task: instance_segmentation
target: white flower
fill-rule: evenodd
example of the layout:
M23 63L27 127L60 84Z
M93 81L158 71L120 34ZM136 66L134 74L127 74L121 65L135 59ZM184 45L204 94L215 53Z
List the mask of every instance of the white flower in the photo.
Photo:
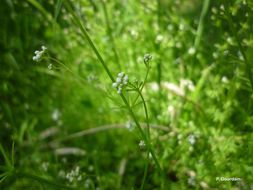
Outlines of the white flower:
M164 38L161 34L160 34L156 36L156 43L161 43Z
M117 78L116 81L117 83L121 83L122 79L121 78Z
M191 145L194 145L196 141L196 137L192 134L188 136L188 140Z
M139 147L141 148L145 148L145 146L146 146L144 141L142 139L139 143Z
M196 49L194 47L190 47L192 48L189 48L188 53L190 55L194 55L196 53Z
M48 67L49 70L52 70L52 64L49 64Z
M224 75L221 79L222 83L228 83L229 82L227 77L225 76Z
M60 118L61 114L59 110L57 108L53 111L52 115L52 119L55 121L56 121Z
M35 52L35 56L33 56L33 60L37 62L39 62L43 56L45 52L45 51L48 49L44 46L41 47L42 50L40 51L36 50Z
M125 75L123 79L125 85L126 84L128 83L128 75Z
M120 72L119 74L118 72L118 77L121 78L125 75L124 72Z
M188 184L192 186L195 186L196 184L195 177L189 177L188 180Z
M113 88L117 88L118 87L118 83L114 82L116 83L113 83L112 86Z
M119 88L117 91L118 94L121 94L122 92L122 88Z
M132 121L128 121L126 124L126 127L130 132L134 130L134 126L135 127L133 122Z
M43 51L47 50L48 49L44 46L41 47Z
M117 93L120 94L121 94L123 89L128 83L128 74L127 76L124 72L119 72L121 73L118 73L116 80L117 81L112 84L112 87L117 89Z
M144 62L144 63L148 63L152 58L152 56L151 55L147 53L148 54L145 54L143 58Z

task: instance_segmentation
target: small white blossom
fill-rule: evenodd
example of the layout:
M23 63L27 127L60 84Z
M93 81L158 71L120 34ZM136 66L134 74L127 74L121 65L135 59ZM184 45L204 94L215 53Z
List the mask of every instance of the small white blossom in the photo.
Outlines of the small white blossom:
M41 47L43 51L47 50L48 49L44 46Z
M117 93L120 94L122 93L122 88L118 88Z
M117 83L121 83L122 79L123 78L117 78L116 81Z
M120 72L119 74L118 72L118 77L121 78L125 75L124 72Z
M47 162L43 162L42 165L42 169L45 171L47 171L49 166L49 163Z
M185 29L185 28L184 24L180 24L179 26L179 30L181 30L181 31Z
M134 127L134 123L132 121L128 121L126 124L126 127L129 131L133 131L135 126Z
M116 83L113 83L112 86L113 88L117 88L118 87L118 83L114 82Z
M156 36L156 43L161 43L162 42L164 38L163 35L160 34Z
M224 75L221 79L221 82L224 83L228 83L229 82L227 77L225 76Z
M188 136L188 140L191 145L194 145L196 141L196 137L192 134Z
M152 55L151 55L147 53L148 54L145 54L143 58L144 62L144 63L148 63L152 58Z
M196 49L194 47L190 47L192 48L189 48L188 53L190 55L194 55L196 53Z
M45 53L45 51L48 49L44 46L41 47L42 50L40 51L36 50L35 52L35 56L33 56L33 60L37 62L39 62Z
M127 76L124 72L119 72L121 73L118 73L116 80L117 81L112 84L112 87L117 89L117 93L120 94L121 94L123 89L128 83L128 74Z
M48 67L49 70L52 70L52 64L49 64Z
M80 173L80 168L78 165L76 168L71 170L70 172L66 174L66 179L70 182L77 181L81 181L82 179L82 175Z
M144 141L142 139L139 143L139 146L141 149L145 148L146 145Z
M192 176L188 178L188 184L191 186L195 186L196 184L195 177L192 177Z
M56 121L60 118L61 114L59 110L59 109L56 108L53 112L52 114L52 118L55 122Z

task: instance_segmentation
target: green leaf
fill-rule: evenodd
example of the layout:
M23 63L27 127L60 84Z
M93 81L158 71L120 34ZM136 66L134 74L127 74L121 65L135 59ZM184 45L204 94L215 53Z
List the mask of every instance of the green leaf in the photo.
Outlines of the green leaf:
M54 19L57 20L57 18L60 12L62 5L62 0L57 0L57 3L55 9Z

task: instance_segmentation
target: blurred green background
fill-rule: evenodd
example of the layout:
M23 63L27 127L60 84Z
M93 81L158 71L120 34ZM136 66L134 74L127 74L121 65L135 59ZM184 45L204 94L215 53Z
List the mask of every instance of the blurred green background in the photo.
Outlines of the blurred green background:
M253 83L252 67L253 53L253 3L249 0L219 0L215 1L205 0L106 0L72 0L71 5L78 17L85 27L114 76L123 71L128 74L130 81L144 81L146 69L143 60L144 53L152 54L151 70L143 93L148 106L152 143L164 173L163 179L150 159L144 189L253 189L253 107L252 103ZM140 135L112 84L80 30L74 23L64 1L58 0L1 0L0 5L0 137L0 189L14 190L31 189L62 189L70 187L74 189L124 189L129 190L141 188L147 151L139 148ZM42 44L47 47L47 54L50 58L37 62L33 60L34 52L41 49ZM133 108L140 122L145 125L145 116L142 106L138 104ZM227 178L241 178L236 181L222 181L222 177Z

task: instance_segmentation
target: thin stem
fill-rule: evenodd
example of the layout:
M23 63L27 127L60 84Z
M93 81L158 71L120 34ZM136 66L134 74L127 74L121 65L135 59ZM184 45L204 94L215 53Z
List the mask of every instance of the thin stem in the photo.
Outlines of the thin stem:
M145 113L146 120L147 126L147 137L149 141L150 139L150 131L149 118L147 108L147 106L143 96L140 90L138 88L137 90L142 100L143 105Z
M104 0L101 0L104 12L106 22L107 28L107 32L111 42L112 46L112 48L116 62L119 69L121 70L120 61L117 51L116 45L115 42L112 31L110 24L107 10L106 3L105 4Z
M204 20L205 16L207 13L209 7L210 1L211 0L205 0L203 4L203 5L201 13L199 22L196 36L194 43L195 50L196 49L198 49L198 45L199 46L203 31L204 27Z
M142 86L141 85L139 92L140 90L140 94L141 93L147 81L148 75L149 75L150 67L148 67L147 70L144 80ZM135 104L138 99L140 95L138 94L136 98L134 100L132 104L132 105L136 105Z
M105 63L105 62L95 46L88 34L85 28L81 22L78 18L78 17L73 10L70 4L69 0L66 0L65 2L66 7L73 17L74 18L73 20L75 23L80 29L83 35L80 36L84 37L85 37L85 38L88 42L92 49L103 66L108 75L112 82L116 81L115 80L109 69Z
M162 170L159 163L157 159L154 151L151 146L150 142L147 138L143 130L142 129L140 124L131 108L124 95L122 94L120 95L128 110L138 129L144 141L147 146L148 149L151 154L151 155L155 162L155 166L156 165L158 169L160 174L163 175Z
M149 164L148 158L149 154L147 151L147 158L145 164L144 172L141 186L140 190L143 190L147 176L148 170L148 162Z
M142 93L141 93L140 89L137 88L137 90L142 100L143 105L145 113L147 127L146 134L148 141L150 141L150 131L149 118L147 108L146 103L143 96L142 97ZM147 157L145 165L144 173L142 182L141 189L142 190L144 186L146 180L148 168L148 164L149 160L148 161L149 153L148 151L147 153Z

